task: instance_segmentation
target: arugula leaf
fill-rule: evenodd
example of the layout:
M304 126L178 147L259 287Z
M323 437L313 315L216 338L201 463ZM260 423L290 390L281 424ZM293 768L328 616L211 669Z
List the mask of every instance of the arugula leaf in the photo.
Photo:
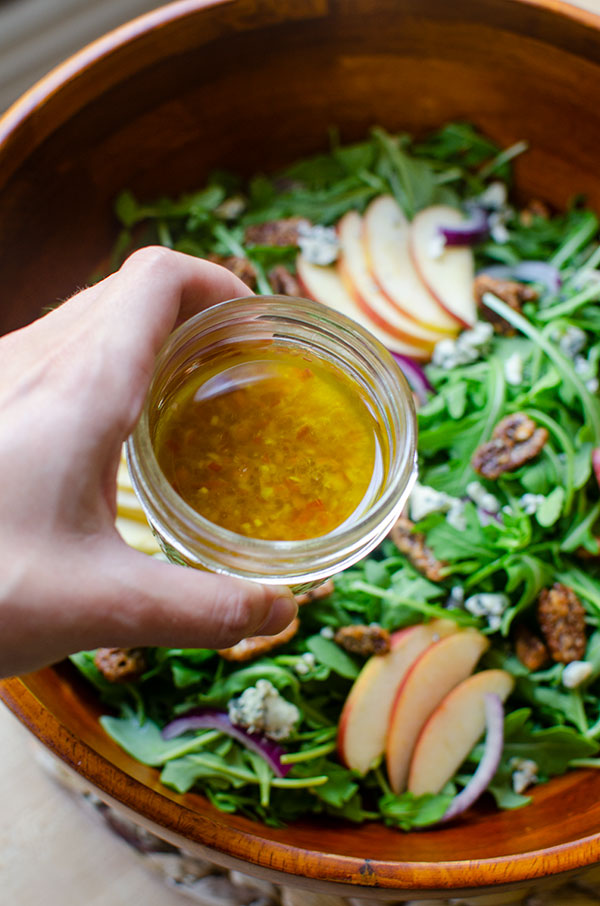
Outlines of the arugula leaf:
M328 779L326 783L314 788L314 793L316 797L334 808L339 809L348 803L355 795L359 788L356 776L349 770L336 762L324 758L306 765L296 765L295 774L310 776L315 774L326 775Z
M522 586L521 594L516 604L509 608L503 616L502 625L502 632L506 635L515 617L535 599L541 589L551 582L554 572L552 564L530 554L523 554L522 556L509 559L504 566L508 579L505 590L509 593Z
M357 677L360 669L355 659L351 657L334 642L320 635L313 635L306 640L306 645L309 651L314 654L317 660L342 677L353 680Z
M543 504L536 510L535 517L537 521L541 526L546 528L555 524L559 518L562 512L565 499L565 490L561 487L555 487L553 491L547 496Z
M494 336L488 356L448 371L429 364L426 372L435 390L418 414L420 481L464 501L465 529L451 525L444 514L431 514L416 527L443 566L439 583L427 580L388 539L368 558L335 578L335 592L302 609L299 633L281 652L243 664L227 663L210 650L149 648L147 671L135 683L110 684L95 667L93 651L73 656L72 662L121 716L103 718L103 725L121 745L145 763L162 768L161 780L182 792L198 786L216 807L280 826L305 814L330 815L355 821L377 818L405 830L436 823L455 794L454 782L436 797L393 796L380 768L361 779L334 761L335 738L341 705L363 664L320 635L321 628L376 622L390 631L438 616L454 618L461 625L479 626L483 622L452 603L451 588L456 585L466 594L501 591L511 598L499 631L486 627L492 643L481 665L505 668L517 679L505 721L506 750L490 791L501 808L518 808L530 800L513 791L511 759L522 754L537 761L542 778L565 771L572 763L597 763L600 712L600 560L579 558L583 550L596 555L600 530L600 502L590 454L600 443L600 401L593 388L600 366L600 284L595 276L600 263L597 217L576 200L564 214L523 216L509 204L502 209L508 240L501 244L491 238L474 249L477 268L498 261L513 265L526 260L552 261L561 270L560 290L533 284L540 297L516 312L491 295L488 306L516 328L516 336ZM523 142L502 150L467 123L450 123L419 142L375 128L364 141L343 145L332 130L330 151L297 162L278 173L245 180L226 172L212 174L204 187L174 199L139 200L130 192L121 192L114 209L123 229L113 252L115 265L137 245L155 241L196 256L243 255L255 266L259 292L270 292L269 271L279 263L293 271L297 248L247 244L246 226L282 217L303 217L322 225L333 224L349 210L362 211L375 196L392 193L409 218L429 204L446 203L458 208L476 200L490 179L511 183L511 159L523 150ZM220 707L262 678L267 679L301 710L301 721L290 739L289 776L276 779L263 760L214 730L164 742L159 727L199 703ZM590 637L585 655L593 670L583 688L570 691L562 686L562 664L531 672L516 658L509 632L515 618L536 630L535 603L541 589L558 581L570 586L583 602ZM473 453L505 414L525 411L550 434L539 456L493 482L478 479L471 466ZM466 488L476 478L498 502L498 512L491 516L474 505ZM575 328L584 332L581 354L571 359L562 340ZM504 367L514 354L522 359L521 385L507 384ZM298 668L308 650L316 656L318 665L304 675ZM235 196L243 203L228 213L220 205ZM477 764L483 748L478 745L467 762ZM458 773L455 783L468 782L467 773Z
M558 726L542 729L537 729L529 722L510 733L505 740L502 759L504 763L513 758L526 758L536 762L539 774L547 778L562 774L567 770L572 760L589 757L600 751L600 744L583 736L570 727Z
M572 388L575 395L579 399L583 415L593 432L594 445L600 445L600 402L587 388L574 369L573 365L554 344L550 342L544 333L540 331L525 318L491 293L486 293L484 301L487 307L506 320L542 349L561 374L566 385Z
M386 824L398 827L407 831L413 828L424 827L438 822L446 812L453 798L453 794L427 794L416 796L408 792L398 795L388 793L381 797L378 803L379 810Z
M248 687L255 685L259 679L267 679L280 691L289 690L294 696L298 696L300 689L299 679L289 670L274 663L271 659L264 658L254 662L249 666L239 669L225 677L216 679L208 689L204 692L197 694L196 701L201 704L224 707L231 698L240 694Z
M126 709L123 717L101 716L100 722L104 730L129 754L143 764L158 766L185 753L196 750L216 738L216 731L205 731L194 738L178 738L171 740L164 740L159 727L150 719L140 721L137 715Z
M466 503L464 511L466 523L464 531L452 525L443 517L428 517L417 525L417 530L425 532L428 544L438 559L443 560L470 560L474 558L481 562L485 563L497 557L497 549L495 543L491 539L489 530L481 524L474 504Z

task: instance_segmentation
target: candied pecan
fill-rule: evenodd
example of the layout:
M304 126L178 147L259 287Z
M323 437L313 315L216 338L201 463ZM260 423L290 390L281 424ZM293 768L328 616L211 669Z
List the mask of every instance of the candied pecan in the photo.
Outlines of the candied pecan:
M138 678L146 669L146 659L144 649L140 648L118 648L98 648L94 657L94 663L97 668L108 681L113 683L128 682Z
M583 546L579 546L574 552L577 557L583 560L595 560L597 561L600 556L600 538L594 535L594 541L596 545L596 551L591 551Z
M231 661L246 661L261 656L291 640L297 632L300 624L296 617L286 628L279 633L272 636L257 636L244 639L231 647L218 650L218 654L226 660Z
M546 203L538 199L531 199L528 203L525 208L522 209L519 215L519 219L522 225L527 227L532 225L535 217L546 219L550 218L550 209Z
M571 588L561 583L556 583L550 588L542 589L538 597L537 610L538 621L544 638L553 660L564 664L583 658L586 648L585 611L579 599Z
M499 422L494 429L491 440L477 448L472 458L471 465L477 473L488 479L496 479L505 472L515 470L528 461L538 455L546 442L548 435L547 429L538 427L536 423L524 413L520 412L508 415Z
M494 278L486 274L480 274L474 279L474 292L477 303L486 319L491 323L494 328L495 332L505 335L514 335L516 331L509 322L487 307L483 300L484 293L489 292L498 297L516 312L521 313L523 302L534 301L539 297L537 291L530 286L516 281Z
M531 671L536 671L540 669L548 662L550 656L547 648L542 639L534 633L524 624L520 624L517 628L515 636L515 648L516 654L522 664Z
M268 278L274 293L292 296L302 296L299 284L294 275L283 265L276 265L268 274Z
M310 222L304 218L298 217L292 217L250 225L245 229L244 241L252 245L277 246L298 246L298 229L300 225L310 226Z
M334 635L334 641L339 646L350 653L365 657L386 654L390 649L390 635L387 630L375 624L367 625L352 624L339 628Z
M333 579L328 579L319 585L295 596L297 604L301 606L310 602L316 600L326 597L334 591L334 584Z
M406 517L401 516L391 530L390 536L400 551L405 554L416 569L431 581L436 582L441 581L446 564L436 559L433 553L425 544L425 534L412 531L414 523Z
M240 279L252 290L256 289L257 275L255 267L249 259L239 256L224 256L213 254L208 259L224 267Z

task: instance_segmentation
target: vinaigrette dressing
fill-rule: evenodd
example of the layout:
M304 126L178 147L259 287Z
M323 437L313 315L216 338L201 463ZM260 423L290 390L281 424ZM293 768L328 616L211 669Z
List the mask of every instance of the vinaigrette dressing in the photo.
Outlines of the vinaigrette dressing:
M376 500L387 463L385 435L361 386L333 364L304 350L300 352L278 342L238 344L234 352L189 374L156 413L152 432L155 455L168 482L186 503L212 523L252 538L280 541L296 541L319 537L362 515Z

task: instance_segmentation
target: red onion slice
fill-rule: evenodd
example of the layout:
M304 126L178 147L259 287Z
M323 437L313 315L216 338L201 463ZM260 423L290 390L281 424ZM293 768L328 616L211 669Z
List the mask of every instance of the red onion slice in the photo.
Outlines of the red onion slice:
M233 738L249 749L262 756L277 777L285 777L291 769L291 765L285 765L281 763L281 756L286 752L283 748L262 734L255 734L233 724L226 712L210 709L195 709L175 719L165 726L162 731L162 737L166 740L172 739L192 730L203 729L215 729Z
M595 477L598 484L600 487L600 448L594 448L591 455L592 461L592 465Z
M426 404L430 393L433 389L422 367L412 359L404 355L392 351L391 354L394 358L404 374L420 405Z
M473 804L485 792L497 771L502 753L504 740L504 710L502 701L498 695L489 693L485 695L486 736L483 756L476 770L468 783L461 792L456 795L441 820L443 822L449 821L462 813Z
M461 223L454 225L440 225L438 228L439 232L444 238L446 246L469 246L477 244L485 240L489 234L489 221L488 216L484 208L477 206L472 206L469 211L468 217Z
M526 260L514 265L494 265L485 268L479 272L497 279L504 279L538 283L544 285L551 293L559 292L562 282L559 270L553 265L546 262L534 260Z
M493 512L478 505L476 508L479 521L483 527L492 523L496 523L502 526L503 522L501 515L497 512Z

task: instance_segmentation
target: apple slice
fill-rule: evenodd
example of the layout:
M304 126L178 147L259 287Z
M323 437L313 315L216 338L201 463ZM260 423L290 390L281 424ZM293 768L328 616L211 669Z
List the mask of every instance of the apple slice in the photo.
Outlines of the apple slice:
M335 267L314 265L299 255L296 261L296 276L303 292L308 298L325 305L354 320L371 333L388 349L417 360L426 361L430 359L430 352L423 348L403 341L374 324L358 306L355 300L345 287Z
M412 665L399 688L393 705L386 745L386 755L388 775L392 789L397 793L404 791L414 746L426 721L448 692L472 673L480 657L490 645L486 636L474 629L467 629L440 640L426 649Z
M362 775L368 771L374 761L383 754L391 710L397 689L411 665L422 652L436 641L457 631L457 625L454 621L439 619L426 624L418 624L392 634L390 651L384 655L374 655L366 663L352 686L341 713L338 734L338 753L344 764Z
M467 247L443 247L438 255L440 239L439 226L450 226L460 224L463 219L462 214L457 210L448 206L440 205L426 208L419 212L412 221L409 240L410 252L414 264L423 282L442 307L465 327L472 327L477 317L473 288L474 276L474 257L471 249Z
M499 669L490 669L474 674L455 687L442 701L426 723L415 746L408 779L408 790L416 795L439 792L453 776L485 731L485 696L489 693L495 694L504 702L514 687L514 678L506 671Z
M122 539L131 547L143 553L151 555L160 553L161 549L155 537L148 524L143 525L140 521L119 515L115 522L115 526Z
M426 287L415 268L410 253L409 244L410 224L393 196L385 195L374 199L369 205L363 217L363 240L369 268L380 289L397 309L421 325L443 336L455 336L462 324L444 309Z
M370 320L389 333L404 341L425 348L431 353L435 344L441 338L439 332L433 331L407 316L390 302L388 298L380 289L369 269L363 241L363 220L357 211L350 211L339 220L337 229L340 246L340 256L338 262L338 271L349 292L353 295L358 306Z

